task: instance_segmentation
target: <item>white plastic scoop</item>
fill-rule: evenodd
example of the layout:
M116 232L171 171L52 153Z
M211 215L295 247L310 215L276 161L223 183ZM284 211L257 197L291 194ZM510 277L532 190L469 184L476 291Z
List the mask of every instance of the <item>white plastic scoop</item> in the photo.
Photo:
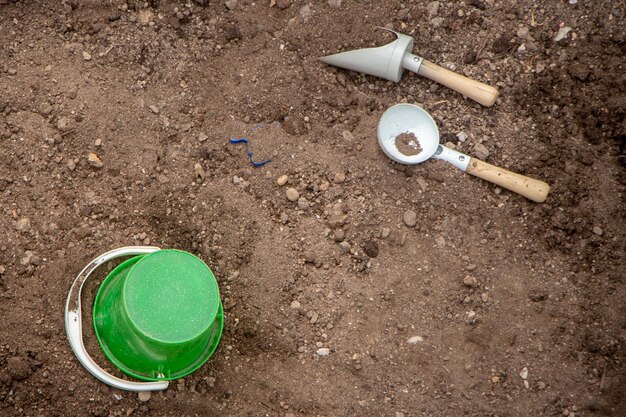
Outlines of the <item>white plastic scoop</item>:
M386 45L380 47L359 49L335 54L319 58L322 62L346 69L384 78L394 82L400 81L404 68L444 85L485 106L493 105L498 95L498 89L450 71L411 53L413 45L413 37L389 30L397 36L396 40Z
M430 158L435 158L445 160L465 172L503 187L536 202L544 202L548 194L550 188L548 184L542 181L527 177L492 165L478 159L440 145L439 140L439 133L436 123L426 111L416 105L408 104L398 104L387 109L381 118L378 125L378 142L384 153L394 161L405 164L415 164L423 162Z

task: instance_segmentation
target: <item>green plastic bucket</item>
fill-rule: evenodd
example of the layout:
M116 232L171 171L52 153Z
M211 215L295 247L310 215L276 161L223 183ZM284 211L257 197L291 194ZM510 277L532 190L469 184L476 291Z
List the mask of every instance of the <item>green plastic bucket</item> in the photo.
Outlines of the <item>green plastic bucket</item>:
M93 318L96 336L106 356L115 366L128 375L147 381L172 380L186 376L202 366L213 354L220 340L223 328L223 312L218 285L212 272L202 260L186 252L175 250L161 250L145 255L135 256L118 265L105 279L99 289L94 303Z

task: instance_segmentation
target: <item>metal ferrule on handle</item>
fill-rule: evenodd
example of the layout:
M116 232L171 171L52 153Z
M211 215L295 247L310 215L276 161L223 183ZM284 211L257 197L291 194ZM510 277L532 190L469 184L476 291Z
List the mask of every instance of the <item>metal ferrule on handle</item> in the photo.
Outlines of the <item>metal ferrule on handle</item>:
M470 159L468 155L462 153L444 146L439 145L433 157L438 159L445 160L459 169L463 171L467 171Z
M159 251L159 247L143 246L131 246L117 249L104 253L90 262L78 275L70 288L65 309L65 326L69 344L80 363L96 378L109 385L122 390L131 391L157 391L167 389L169 381L151 382L132 382L113 376L100 367L87 352L83 343L82 328L81 294L83 285L91 274L100 266L106 262L120 257L147 254Z

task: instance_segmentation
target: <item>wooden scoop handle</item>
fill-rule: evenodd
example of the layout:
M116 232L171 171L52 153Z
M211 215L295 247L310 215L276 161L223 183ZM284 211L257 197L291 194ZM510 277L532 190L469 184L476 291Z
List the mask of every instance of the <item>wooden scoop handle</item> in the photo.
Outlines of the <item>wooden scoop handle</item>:
M497 89L493 87L472 79L466 77L441 67L427 60L423 60L418 70L418 74L437 82L454 90L484 106L490 107L494 104L499 93Z
M471 157L466 171L470 174L498 185L509 190L519 194L535 202L544 202L546 199L551 186L542 181L527 177L490 164L478 159Z

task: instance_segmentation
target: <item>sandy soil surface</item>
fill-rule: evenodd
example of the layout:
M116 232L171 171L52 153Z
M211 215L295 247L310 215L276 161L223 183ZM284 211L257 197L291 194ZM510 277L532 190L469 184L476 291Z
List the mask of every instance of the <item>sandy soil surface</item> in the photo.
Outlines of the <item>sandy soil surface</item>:
M510 0L417 1L321 0L136 1L112 0L24 1L0 0L0 412L2 416L623 416L626 409L625 143L626 137L625 5L622 1ZM72 354L64 332L63 309L69 286L84 264L102 252L125 245L154 245L191 251L210 265L218 278L226 316L225 334L216 355L201 369L148 399L109 388L89 375ZM439 160L406 167L390 161L377 146L376 127L383 110L399 102L418 103L435 117L444 143L499 166L548 182L552 188L546 203L538 204L459 171ZM415 54L501 90L497 104L487 109L444 87L407 72L399 84L326 66L317 57L392 40L378 25L415 36ZM110 372L115 372L99 352L91 327L84 327L89 350ZM229 144L231 138L248 138L254 161L272 160L259 168L251 165L244 144ZM97 286L86 293L88 303Z

